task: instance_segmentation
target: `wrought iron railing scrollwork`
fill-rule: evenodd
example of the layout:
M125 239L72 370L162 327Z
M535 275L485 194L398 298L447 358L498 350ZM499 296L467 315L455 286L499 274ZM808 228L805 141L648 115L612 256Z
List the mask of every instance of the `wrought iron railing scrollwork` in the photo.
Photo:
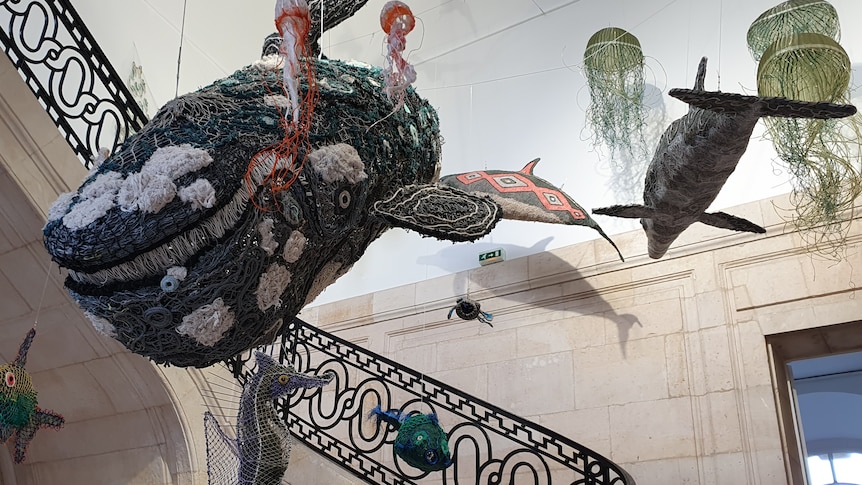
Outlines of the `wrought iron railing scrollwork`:
M300 390L277 404L294 437L370 484L408 484L432 482L447 484L489 484L634 485L634 480L616 464L590 449L537 424L524 419L484 401L321 330L295 317L272 347L263 350L292 365L299 371L317 374L334 371L336 378L324 389ZM422 472L411 467L395 456L392 445L397 432L384 424L378 425L367 415L376 404L382 408L436 413L448 434L454 464L442 472ZM252 354L247 352L226 362L228 368L242 384L252 370Z
M101 147L105 147L113 151L127 135L138 130L147 122L147 118L71 4L68 0L0 0L0 39L3 49L73 149L86 166Z

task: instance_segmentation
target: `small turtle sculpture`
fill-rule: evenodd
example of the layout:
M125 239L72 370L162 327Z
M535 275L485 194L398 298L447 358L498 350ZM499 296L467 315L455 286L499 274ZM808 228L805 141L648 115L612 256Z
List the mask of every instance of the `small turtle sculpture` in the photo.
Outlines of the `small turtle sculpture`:
M459 317L464 320L472 320L476 319L481 322L493 327L492 321L493 319L493 315L487 312L481 311L481 307L479 303L471 299L464 297L456 299L456 305L451 308L446 318L451 319L453 311Z

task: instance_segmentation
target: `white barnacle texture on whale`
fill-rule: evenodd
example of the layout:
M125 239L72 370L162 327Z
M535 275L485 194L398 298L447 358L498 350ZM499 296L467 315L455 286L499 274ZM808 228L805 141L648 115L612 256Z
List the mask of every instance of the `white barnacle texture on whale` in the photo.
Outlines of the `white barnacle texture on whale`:
M176 331L181 334L192 338L202 345L212 347L221 340L224 334L235 324L235 314L224 302L222 298L217 298L211 303L200 307L182 319L182 324L176 327Z
M171 179L164 175L140 172L130 174L124 181L117 195L117 202L121 210L128 212L141 211L151 213L157 213L175 198L177 191L176 186Z
M212 162L212 158L206 151L185 144L176 146L158 148L139 171L125 175L112 171L99 174L89 183L82 186L77 193L63 194L49 210L49 222L61 218L65 226L72 230L81 229L103 217L117 206L125 212L141 211L152 213L158 212L176 197L178 190L174 182L178 178L207 166ZM213 207L215 200L214 190L208 181L199 179L179 191L182 200L196 209Z
M279 108L283 109L287 109L291 106L289 98L283 95L268 95L263 98L265 105Z
M261 237L260 246L267 254L269 256L273 255L279 244L275 239L273 233L274 222L271 218L266 218L258 224L257 229Z
M259 281L256 292L257 302L258 307L261 311L265 311L270 308L281 306L281 297L291 280L291 274L286 267L278 263L274 263L261 275Z
M215 190L211 183L207 179L199 178L187 186L180 188L178 194L183 202L190 204L193 210L201 210L204 208L212 208L216 202L216 197Z
M52 222L62 218L68 211L77 192L66 192L60 194L53 204L49 208L47 217L47 221Z
M122 184L122 174L111 171L99 175L90 183L81 188L78 195L78 202L63 217L63 225L73 230L82 228L104 216L115 206L117 194ZM66 209L71 205L75 194L73 193L67 204ZM58 202L67 198L61 197ZM53 220L49 215L49 220ZM58 205L57 210L61 209Z
M307 240L307 239L299 230L293 230L284 245L283 256L284 260L289 263L294 263L299 260L304 250Z
M182 281L187 277L188 271L186 267L178 266L174 266L167 269L166 272L167 275L175 277L177 280Z
M343 182L354 184L366 179L365 166L356 149L351 145L340 143L335 145L325 146L313 151L307 155L307 161L324 182L328 183Z

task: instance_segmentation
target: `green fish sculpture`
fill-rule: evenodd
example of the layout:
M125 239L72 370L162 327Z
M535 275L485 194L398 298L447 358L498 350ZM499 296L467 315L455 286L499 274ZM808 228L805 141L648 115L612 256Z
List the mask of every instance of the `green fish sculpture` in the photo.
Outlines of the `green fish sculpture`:
M15 463L22 463L26 456L27 449L37 430L42 427L61 428L64 423L64 418L60 415L51 411L39 408L37 404L37 392L33 386L29 373L24 369L28 351L36 332L34 328L29 331L20 347L16 358L13 362L0 366L0 374L3 378L3 383L0 387L0 442L4 443L15 433L15 452L14 457Z
M394 442L394 452L409 465L425 472L438 471L445 469L452 464L446 433L439 424L436 414L422 414L415 411L403 415L399 410L383 411L378 405L371 411L370 416L376 417L378 423L384 421L395 428L398 432Z

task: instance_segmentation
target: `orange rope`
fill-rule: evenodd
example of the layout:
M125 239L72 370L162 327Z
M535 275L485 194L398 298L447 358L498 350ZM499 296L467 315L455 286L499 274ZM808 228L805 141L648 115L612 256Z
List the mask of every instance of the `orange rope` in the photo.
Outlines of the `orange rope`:
M284 21L288 21L292 29L292 33L300 44L297 46L298 66L284 65L282 69L298 69L297 78L307 79L308 88L302 97L299 105L293 108L299 110L298 120L294 121L290 113L284 114L279 106L280 122L286 135L280 142L266 147L252 156L244 177L245 182L251 195L251 200L258 209L269 210L279 207L276 199L269 204L257 200L255 182L252 175L259 166L272 164L269 174L260 182L260 186L268 186L273 195L290 188L302 171L310 146L308 134L312 126L314 108L318 100L319 94L316 82L314 65L307 40L310 24L307 8L291 8L281 14L275 21L280 33L283 37L282 26ZM281 81L282 92L290 99L289 93ZM299 151L300 146L306 148L300 160Z

